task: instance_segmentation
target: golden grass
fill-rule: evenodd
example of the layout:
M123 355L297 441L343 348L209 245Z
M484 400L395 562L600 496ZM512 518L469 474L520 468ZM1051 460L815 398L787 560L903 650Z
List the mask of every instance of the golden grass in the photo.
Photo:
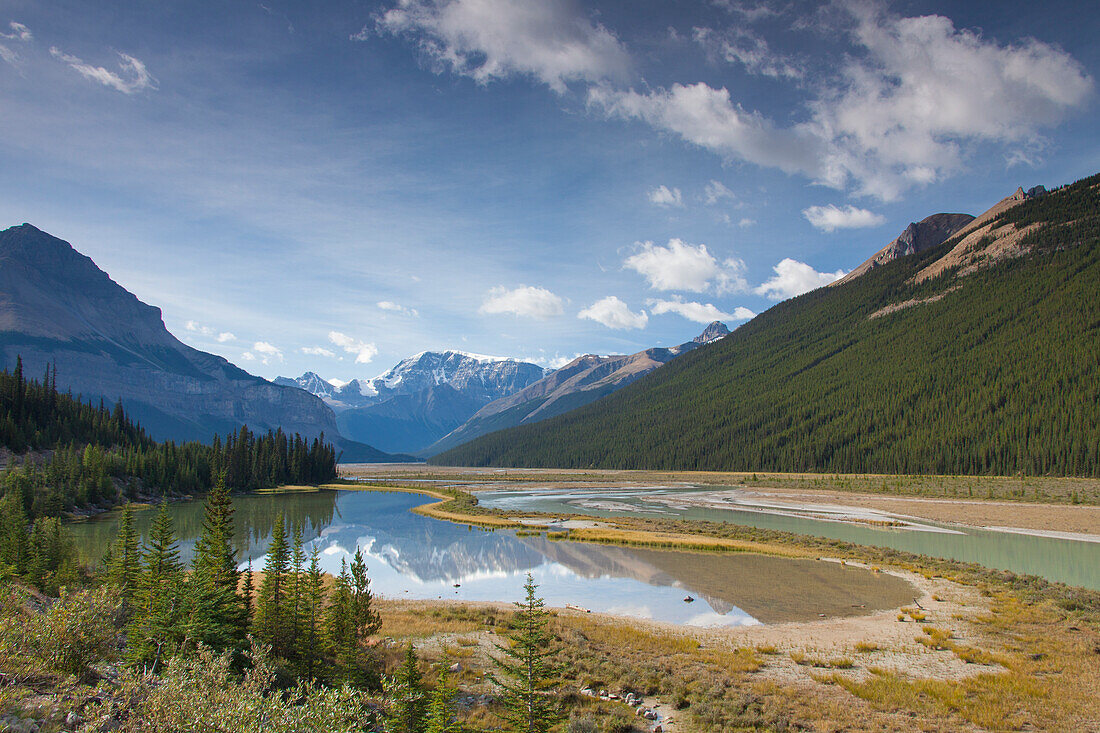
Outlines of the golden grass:
M813 557L811 552L798 548L734 539L672 533L643 531L618 528L590 528L577 530L570 533L570 539L586 542L609 544L614 544L675 550L700 551L745 552L786 557Z

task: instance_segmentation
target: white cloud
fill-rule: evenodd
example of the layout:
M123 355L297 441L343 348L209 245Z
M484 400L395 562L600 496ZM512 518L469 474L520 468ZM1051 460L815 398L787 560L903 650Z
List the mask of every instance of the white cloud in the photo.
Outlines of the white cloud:
M675 297L669 300L651 300L647 303L651 308L653 315L672 313L694 322L708 324L714 321L742 321L751 319L756 315L749 309L739 306L731 313L724 312L712 303L686 302L681 298Z
M110 71L103 67L98 67L86 63L79 58L65 53L56 47L51 47L50 51L51 55L67 64L85 78L94 81L128 95L148 89L156 89L156 80L148 71L144 63L134 57L118 51L120 73Z
M642 329L648 324L648 316L644 310L637 313L631 312L627 304L615 296L608 296L596 302L578 313L578 318L591 320L613 329Z
M184 327L186 331L212 339L220 343L225 343L237 340L236 337L232 332L217 332L212 328L202 324L194 320L187 320Z
M33 40L33 33L24 25L13 21L9 23L10 33L6 33L0 32L0 39L25 43ZM19 60L19 55L10 47L4 44L0 44L0 60L10 64L14 64Z
M377 18L378 31L414 38L422 51L438 70L449 69L455 73L468 76L483 84L515 75L532 77L563 94L569 82L595 82L627 78L631 65L628 54L615 35L586 15L574 0L400 0Z
M266 365L273 361L283 362L283 353L279 348L268 342L260 341L254 343L252 351L257 353L262 364Z
M257 358L250 352L246 351L242 353L241 358L246 361L253 361Z
M821 162L824 152L821 142L808 131L800 128L780 129L759 113L746 111L732 101L728 90L713 88L703 83L689 85L673 84L669 89L659 89L644 93L615 90L605 87L594 87L589 90L588 105L613 117L642 120L659 130L675 133L687 141L730 159L739 159L792 173L804 173L816 179L822 171Z
M775 276L754 289L755 293L773 300L781 300L792 297L829 284L842 277L846 274L842 269L832 273L817 272L809 265L790 258L785 258L774 267Z
M529 286L521 286L510 290L502 286L491 288L479 311L484 314L510 314L540 318L546 318L563 314L563 302L561 298L545 288Z
M713 88L704 83L677 84L640 93L601 85L589 88L588 107L614 117L639 120L730 160L740 160L801 175L835 188L853 187L858 193L892 201L910 186L931 183L962 168L966 147L975 142L1010 144L1015 151L1041 140L1040 129L1059 123L1071 112L1082 108L1094 90L1094 81L1081 64L1063 50L1031 38L1007 46L965 29L956 29L950 19L937 15L903 18L884 12L879 4L852 2L840 5L849 25L852 49L834 80L812 86L807 118L784 128L759 112L743 109L726 88ZM789 78L796 74L763 46L753 43L731 48L729 56L757 72ZM703 41L714 40L711 34L703 33Z
M647 193L647 197L651 204L666 207L683 207L682 194L679 188L670 188L664 185L661 185Z
M738 225L741 228L745 228L750 227L756 224L756 220L747 217L739 220Z
M729 63L742 65L748 73L775 78L800 79L805 75L797 62L790 58L772 51L764 38L742 26L731 26L723 32L708 28L694 28L693 39L713 58L719 58Z
M23 42L29 42L33 39L33 35L27 26L12 20L9 24L12 33L6 33L0 32L0 37L9 40L13 40Z
M1031 38L1005 46L966 29L956 29L949 18L935 15L901 18L882 11L878 5L852 3L846 6L854 22L852 38L861 53L849 55L841 86L822 95L814 106L814 125L833 145L829 165L838 177L854 177L861 192L890 200L911 184L933 181L962 166L962 144L969 140L1009 143L1036 138L1039 128L1060 122L1070 111L1083 105L1093 90L1093 80L1076 60L1061 49Z
M704 200L707 205L713 205L719 203L722 199L736 200L736 195L729 188L719 181L715 180L711 180L706 185L704 191Z
M803 216L816 228L826 232L832 232L838 229L847 228L861 228L876 227L885 223L885 217L865 209L857 208L849 205L843 209L831 204L824 206L812 206L802 211Z
M361 341L353 338L337 331L330 331L328 335L330 341L335 345L341 348L347 353L356 355L355 362L365 364L371 362L374 357L378 354L378 349L375 344Z
M300 351L302 354L314 356L321 356L329 358L335 358L336 356L335 352L323 347L317 346L315 347L301 347Z
M415 309L406 307L391 301L379 301L376 305L380 309L414 317L418 317L418 311Z
M692 245L675 238L663 247L650 242L638 243L639 251L624 260L624 266L646 277L651 288L659 290L678 290L701 292L711 289L721 292L741 292L749 289L744 277L745 264L737 259L730 259L720 262L710 253L705 245Z

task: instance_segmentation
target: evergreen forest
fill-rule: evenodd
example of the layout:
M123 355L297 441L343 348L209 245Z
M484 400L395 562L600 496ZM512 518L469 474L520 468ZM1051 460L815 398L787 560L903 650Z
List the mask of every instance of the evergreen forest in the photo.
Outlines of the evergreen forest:
M918 284L913 275L952 249L956 241L893 261L847 283L815 290L772 307L717 343L678 358L617 393L559 417L487 435L434 457L430 462L450 465L921 474L1100 476L1100 174L1014 206L1000 216L996 226L1042 224L1020 241L1027 254L990 263L962 277L954 270ZM882 310L912 301L906 308Z

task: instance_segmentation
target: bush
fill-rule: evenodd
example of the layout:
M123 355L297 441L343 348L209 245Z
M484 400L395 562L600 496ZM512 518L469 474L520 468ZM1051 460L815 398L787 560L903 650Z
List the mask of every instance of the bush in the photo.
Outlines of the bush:
M10 587L4 598L0 615L0 651L10 656L19 656L28 664L56 673L81 677L87 675L93 665L116 658L119 646L119 631L122 619L122 605L114 588L106 586L94 590L63 591L60 598L42 612L32 607L29 594Z
M172 657L162 677L130 671L124 673L118 690L90 716L99 722L88 729L89 733L101 730L116 730L124 732L173 733L184 730L237 733L354 733L375 729L375 716L362 693L350 687L327 688L303 681L284 693L275 686L275 671L270 656L270 648L253 643L249 656L253 666L241 677L234 672L231 653L218 654L202 645L194 655Z

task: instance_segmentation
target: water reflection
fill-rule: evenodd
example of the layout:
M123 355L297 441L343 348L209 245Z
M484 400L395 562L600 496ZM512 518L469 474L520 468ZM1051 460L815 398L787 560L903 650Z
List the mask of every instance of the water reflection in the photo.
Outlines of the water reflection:
M802 517L733 509L703 508L675 502L677 496L698 492L699 488L648 487L643 490L563 489L488 492L479 494L479 499L484 506L539 512L615 516L661 517L730 522L749 526L801 533L932 556L977 563L991 568L1041 576L1050 580L1100 590L1100 543L1078 541L983 530L926 521L920 523L949 530L945 532L925 532L908 529L891 529ZM731 487L712 487L717 490Z
M848 615L902 604L913 600L912 586L898 579L816 562L749 556L723 556L643 550L552 540L534 536L517 537L513 531L486 531L420 516L408 510L428 500L423 496L400 493L318 491L236 498L236 545L243 568L251 556L255 568L261 567L277 512L283 511L289 523L301 525L308 551L317 546L324 569L334 574L359 546L367 556L372 588L385 597L509 602L521 598L526 574L531 572L549 606L575 605L595 611L681 624L729 626L814 618L820 613ZM88 557L98 557L117 530L117 517L109 516L72 526L82 550ZM182 556L189 557L201 526L201 502L185 502L170 507L181 539ZM144 536L154 512L139 511L137 525Z

